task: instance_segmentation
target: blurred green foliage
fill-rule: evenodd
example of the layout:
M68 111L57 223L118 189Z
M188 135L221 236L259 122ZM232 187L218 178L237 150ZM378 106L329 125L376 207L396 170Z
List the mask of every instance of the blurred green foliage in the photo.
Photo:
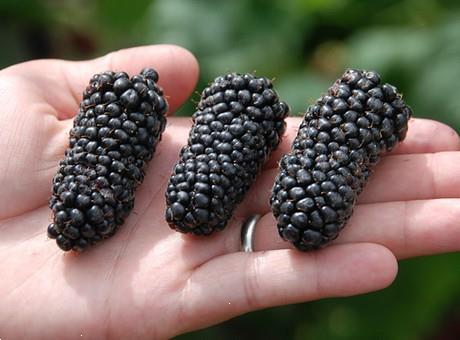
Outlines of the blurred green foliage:
M47 57L78 59L96 56L114 49L142 44L175 43L190 49L200 60L201 76L197 90L201 90L212 78L226 71L253 72L273 78L281 95L291 105L293 113L302 113L348 66L378 70L386 81L396 84L419 117L428 117L447 123L460 130L460 97L457 93L460 76L460 2L427 0L289 0L214 1L210 0L138 0L132 1L92 0L0 0L0 40L4 47L0 56L0 68L28 59ZM281 338L304 339L427 339L431 338L460 339L460 331L451 325L460 324L460 309L455 307L460 301L460 253L401 262L399 278L391 287L380 292L352 298L332 299L266 310L243 316L206 330L182 336L181 339L217 338L222 339L277 339ZM194 106L188 102L179 112L183 115L190 115Z

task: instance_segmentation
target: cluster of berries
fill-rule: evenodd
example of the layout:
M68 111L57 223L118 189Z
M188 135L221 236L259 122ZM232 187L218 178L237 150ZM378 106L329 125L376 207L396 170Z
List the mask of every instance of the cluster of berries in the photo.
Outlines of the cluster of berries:
M382 153L390 150L405 137L412 112L394 86L381 83L378 73L352 69L347 71L329 88L328 92L307 109L290 152L282 157L270 201L280 236L300 250L316 249L335 239L350 217L357 198ZM123 72L107 72L93 76L86 89L70 135L70 142L53 182L53 193L49 205L53 212L53 221L48 227L48 237L55 239L60 249L82 251L90 245L114 234L133 208L136 187L143 181L146 164L151 159L165 126L167 103L157 83L159 75L152 69L144 69L141 73L130 78ZM170 227L180 232L206 235L224 229L237 204L241 202L272 152L279 144L286 128L285 119L289 112L288 104L280 100L269 79L248 74L231 73L215 79L203 92L194 115L187 145L183 147L166 189L166 219Z

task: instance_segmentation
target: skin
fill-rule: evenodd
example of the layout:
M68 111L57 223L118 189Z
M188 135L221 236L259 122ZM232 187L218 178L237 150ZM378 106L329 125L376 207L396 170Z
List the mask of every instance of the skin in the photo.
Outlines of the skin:
M171 46L147 46L114 52L98 59L84 62L72 62L57 60L38 60L12 66L0 72L0 151L0 273L0 338L35 338L168 338L181 333L202 328L257 309L330 297L356 295L384 288L393 281L397 273L397 259L455 251L460 250L460 198L460 141L454 130L438 122L419 119L411 120L407 139L382 160L360 198L353 217L338 239L325 249L308 253L297 252L279 238L267 202L276 172L277 160L289 149L301 118L290 118L285 138L224 231L205 239L173 232L164 221L166 183L181 146L186 142L191 119L169 117L167 127L153 160L149 165L145 181L139 188L133 212L115 236L81 254L62 252L46 235L46 228L51 219L51 212L47 206L52 178L67 145L69 131L83 90L92 74L109 69L138 73L142 67L153 67L160 73L160 84L169 100L171 113L188 98L194 89L198 75L198 65L193 56L182 48ZM253 213L263 214L256 227L255 253L239 252L241 222Z

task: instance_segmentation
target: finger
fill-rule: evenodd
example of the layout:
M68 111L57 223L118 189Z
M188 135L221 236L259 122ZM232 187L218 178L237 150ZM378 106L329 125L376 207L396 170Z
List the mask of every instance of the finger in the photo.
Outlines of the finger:
M198 326L190 323L189 319L198 322L208 319L208 323L198 325L204 327L250 311L268 307L303 302L328 297L360 294L384 288L393 281L397 272L397 262L389 250L378 244L350 244L334 246L317 252L303 253L288 250L248 253L236 253L218 257L197 268L187 281L181 294L180 303L183 307L179 322L184 328L182 332Z
M378 164L367 185L358 199L358 203L373 203L395 201L402 201L441 198L454 198L459 197L460 179L458 175L460 172L460 152L439 152L439 153L386 156L380 164Z
M391 153L392 154L432 153L444 151L456 151L460 150L460 139L458 133L451 127L443 123L434 120L417 118L409 120L409 126L407 135L404 141L397 146Z
M377 204L357 205L350 220L334 243L338 244L362 242L369 242L382 244L399 258L403 258L449 252L460 250L460 228L458 228L458 222L460 218L460 199L439 199L435 200L426 200L402 202L392 202ZM292 248L291 244L282 240L277 233L276 222L272 214L267 214L257 223L255 237L255 250Z
M78 104L81 99L82 92L86 87L92 75L109 70L118 71L124 71L131 75L137 74L145 67L153 67L159 73L159 84L163 89L170 106L170 112L176 110L190 95L195 87L198 77L198 64L194 56L188 51L180 47L172 45L152 45L119 50L99 58L87 61L39 60L19 64L2 71L6 74L21 74L44 87L43 92L52 103L59 107L58 114L59 119L72 118L77 112Z
M386 246L399 258L403 258L442 253L460 250L460 229L458 223L460 216L460 199L439 199L437 200L426 200L402 202L392 202L381 204L373 204L358 206L350 224L350 228L346 228L336 243L361 242L373 242L371 240Z
M460 152L451 152L453 151L427 154L391 155L384 157L370 177L369 182L358 199L358 203L372 203L440 198L454 198L459 197L460 179ZM268 169L261 173L255 184L248 193L246 203L242 205L243 215L254 213L264 214L270 211L269 201L272 189L278 169Z
M392 155L397 154L428 153L432 153L444 151L455 151L460 150L460 140L458 134L450 127L442 123L436 121L425 119L414 118L409 121L409 127L407 135L404 141L395 148L391 153ZM287 125L286 132L280 145L272 154L266 164L264 168L273 168L277 167L278 162L282 156L290 151L292 143L297 134L298 128L303 118L292 117L287 119Z

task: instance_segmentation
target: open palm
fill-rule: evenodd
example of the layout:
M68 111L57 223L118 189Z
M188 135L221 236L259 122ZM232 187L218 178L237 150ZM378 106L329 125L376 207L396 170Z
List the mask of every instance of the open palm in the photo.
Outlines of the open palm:
M460 177L459 137L452 129L437 122L415 119L411 121L407 140L380 163L361 197L351 221L333 245L317 252L303 253L293 250L277 236L275 222L269 210L268 200L280 155L288 150L300 120L290 117L284 142L273 156L224 231L207 238L179 234L169 229L164 219L166 183L181 146L186 143L191 119L169 117L163 137L148 168L145 180L138 190L134 210L116 235L81 254L63 253L46 235L46 228L51 219L51 212L47 206L52 178L67 145L68 135L81 93L92 74L107 70L124 70L133 75L145 67L154 67L160 75L160 80L173 112L193 91L199 73L196 61L186 50L171 46L150 46L119 51L89 62L69 62L57 60L39 60L13 66L0 72L0 271L0 338L111 338L164 338L207 326L255 309L333 296L343 296L367 292L385 287L394 279L397 269L396 258L460 250ZM241 223L252 214L264 215L256 225L255 253L239 252Z

